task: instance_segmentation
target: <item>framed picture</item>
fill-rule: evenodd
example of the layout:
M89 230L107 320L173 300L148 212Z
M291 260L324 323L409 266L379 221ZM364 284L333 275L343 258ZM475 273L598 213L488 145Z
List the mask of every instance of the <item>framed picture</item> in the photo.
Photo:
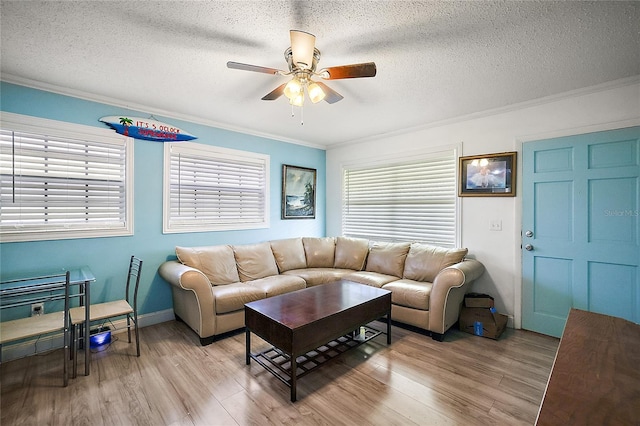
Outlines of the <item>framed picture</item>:
M316 169L307 168L288 165L283 165L282 180L282 219L314 219L316 207Z
M516 152L505 152L507 153L490 154L475 156L459 157L459 196L502 196L511 197L515 196L516 178Z

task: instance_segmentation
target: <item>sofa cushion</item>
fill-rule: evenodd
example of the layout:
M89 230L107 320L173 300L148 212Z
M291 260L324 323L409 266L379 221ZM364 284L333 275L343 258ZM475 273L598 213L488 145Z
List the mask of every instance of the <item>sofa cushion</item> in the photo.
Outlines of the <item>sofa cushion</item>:
M236 265L233 249L228 245L218 245L216 246L192 247L182 247L176 246L175 251L180 262L188 266L198 269L206 275L212 285L228 284L240 281Z
M293 269L307 268L305 253L302 241L302 238L292 238L290 239L275 240L270 242L272 252L280 272L284 272Z
M243 282L254 280L274 275L278 275L278 269L269 243L265 242L256 244L233 246L233 250L240 280Z
M264 292L267 298L278 295L291 292L297 290L304 289L306 286L305 280L300 277L292 275L277 275L251 281L245 284L259 289Z
M401 278L403 274L405 259L410 247L410 243L376 243L370 248L365 271L376 272L383 274L395 276Z
M212 288L212 292L215 302L215 314L222 314L239 310L244 309L244 304L258 300L264 299L266 296L265 292L261 289L247 284L238 282L236 283Z
M331 237L320 238L306 237L302 238L305 253L307 266L309 268L331 268L334 266L335 254L335 249L336 245L335 238Z
M368 240L359 238L337 237L336 240L334 267L341 269L350 269L359 271L363 269L367 257L369 244Z
M413 243L406 258L404 268L403 278L417 281L428 282L433 282L440 271L445 268L453 265L462 261L468 252L467 248L458 248L450 249L438 247L417 243Z
M352 281L363 284L379 288L388 283L394 281L398 280L398 277L390 275L381 274L376 272L363 271L359 271L348 274L343 277L346 280Z
M382 288L392 292L392 303L394 304L416 309L425 310L429 310L429 302L431 291L433 284L430 282L422 282L405 279L402 279L385 284Z
M297 269L284 272L283 274L299 276L305 280L307 287L338 281L340 278L355 271L347 269L324 268L308 268L304 269Z

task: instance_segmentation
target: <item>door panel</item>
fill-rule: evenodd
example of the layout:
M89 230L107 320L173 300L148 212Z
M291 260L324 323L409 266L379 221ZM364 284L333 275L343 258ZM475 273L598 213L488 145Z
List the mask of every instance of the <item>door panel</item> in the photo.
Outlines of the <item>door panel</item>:
M523 145L523 328L559 337L571 307L617 316L636 322L640 320L640 127L530 142ZM532 231L532 236L527 236L526 231Z
M594 179L589 182L589 205L590 209L589 236L589 242L609 244L637 245L637 233L635 229L635 218L630 214L625 214L625 212L637 211L637 206L634 199L638 191L637 179L631 178L618 178L616 179Z
M636 307L638 306L637 277L637 267L627 265L595 262L589 262L589 307L591 311L603 313L607 313L636 322L640 320Z
M572 273L573 267L572 261L568 259L536 257L534 273L538 284L534 289L534 311L540 313L556 317L561 317L567 314L572 305L572 301L570 296L573 279Z
M573 149L569 147L558 149L557 148L551 149L541 149L534 152L535 157L534 161L535 173L569 172L573 171Z
M554 182L542 182L536 183L534 187L535 191L534 220L535 231L538 239L544 238L557 241L558 244L563 243L570 243L574 232L573 229L574 214L572 207L574 203L573 198L573 182L569 181L556 181Z

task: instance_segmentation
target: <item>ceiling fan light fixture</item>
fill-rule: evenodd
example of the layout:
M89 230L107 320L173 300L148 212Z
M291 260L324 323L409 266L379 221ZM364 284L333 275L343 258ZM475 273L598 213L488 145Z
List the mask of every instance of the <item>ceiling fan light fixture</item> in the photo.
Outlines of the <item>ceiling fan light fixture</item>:
M293 78L293 79L289 81L286 85L284 89L284 94L288 99L292 100L298 96L302 94L303 96L303 87L301 83L297 78Z
M290 98L290 104L294 106L302 107L304 103L304 92L300 92L299 94L292 98Z
M292 50L293 62L299 69L309 69L313 65L315 42L315 36L307 32L296 30L290 30L291 48Z
M321 101L325 98L326 94L318 84L314 82L310 83L307 88L309 97L313 103L316 103Z

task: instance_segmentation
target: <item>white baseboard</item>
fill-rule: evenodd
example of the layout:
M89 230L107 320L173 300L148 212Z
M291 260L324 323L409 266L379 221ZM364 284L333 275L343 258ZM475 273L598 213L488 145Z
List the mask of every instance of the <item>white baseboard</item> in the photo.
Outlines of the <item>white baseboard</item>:
M41 354L53 350L63 348L63 337L62 333L58 333L39 338L32 339L28 341L16 343L11 345L7 344L2 347L1 360L5 362L33 355ZM173 309L164 310L138 316L139 327L149 326L160 323L170 321L175 319ZM126 331L126 319L123 318L112 322L107 321L105 325L109 325L113 329L112 333L118 334Z

